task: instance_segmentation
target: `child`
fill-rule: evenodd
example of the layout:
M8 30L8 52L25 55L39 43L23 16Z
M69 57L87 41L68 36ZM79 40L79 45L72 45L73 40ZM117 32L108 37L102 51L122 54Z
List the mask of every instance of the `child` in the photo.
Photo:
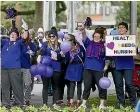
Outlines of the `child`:
M83 64L85 56L85 52L84 48L80 45L79 44L76 40L74 35L70 34L67 34L70 36L70 40L68 40L72 43L72 47L70 52L66 53L66 57L69 63L68 67L66 71L66 75L65 78L70 81L70 89L69 93L70 99L70 106L73 106L74 105L74 101L73 97L74 97L75 88L76 82L77 84L77 106L79 106L81 98L82 90L82 79L83 75L82 77L84 66L84 62Z

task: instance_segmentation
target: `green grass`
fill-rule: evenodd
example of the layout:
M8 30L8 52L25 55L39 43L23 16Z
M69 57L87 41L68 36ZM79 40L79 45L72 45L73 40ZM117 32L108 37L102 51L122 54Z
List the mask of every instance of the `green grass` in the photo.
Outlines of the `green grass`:
M22 111L27 112L133 112L135 111L130 108L132 107L128 107L119 109L115 109L113 106L116 104L117 100L116 96L110 96L112 95L108 96L107 101L107 105L106 109L102 110L99 110L98 106L99 104L100 99L98 97L92 98L89 99L87 104L87 108L88 109L84 110L82 108L79 110L76 109L78 108L73 108L66 106L54 106L56 107L50 106L52 107L42 106L39 107L35 106L29 106L27 107L23 110L17 107L12 107L14 108L10 109L10 111L5 110L5 108L1 107L3 108L0 108L1 111L0 112L24 112ZM127 99L126 101L126 105L129 106L129 103Z
M107 103L107 106L114 106L117 102L117 97L115 96L108 96L106 103ZM93 105L97 106L101 103L98 102L100 101L99 97L94 97L96 98L90 98L88 101L88 105L90 105L95 104ZM126 100L126 105L129 106L129 100Z

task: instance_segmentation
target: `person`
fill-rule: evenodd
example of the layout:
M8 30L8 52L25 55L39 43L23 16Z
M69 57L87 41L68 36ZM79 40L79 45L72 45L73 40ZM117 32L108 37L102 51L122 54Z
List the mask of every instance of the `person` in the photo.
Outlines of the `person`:
M35 38L35 31L32 29L27 30L29 31L29 37L31 41L31 43L35 44L36 46L36 50L33 55L32 54L30 58L31 64L32 65L37 64L37 59L36 61L37 57L37 52L38 52L40 48L39 47L39 43ZM32 93L33 92L34 82L34 76L31 76L31 82L32 80L31 86L31 96L35 95Z
M139 98L140 98L140 48L138 45L137 49L137 53L135 57L134 55L135 70L134 68L133 79L133 81L132 82L134 86L136 89L136 97Z
M3 48L2 47L1 62L1 73L2 95L2 105L6 107L6 108L10 108L11 107L10 102L10 86L12 86L12 89L14 94L16 98L17 99L15 99L19 106L22 106L24 104L23 83L23 77L21 73L21 58L20 60L21 52L21 44L24 42L21 40L17 40L19 36L19 32L17 30L13 29L12 29L9 34L10 36L10 40L2 40Z
M64 98L64 91L66 85L67 87L67 106L71 105L70 104L70 98L69 94L70 88L70 80L69 82L66 78L65 80L66 71L68 66L68 60L67 62L66 57L64 57L61 61L61 76L60 81L61 79L60 84L60 98L59 96L60 100L59 98L59 104L63 104L64 103L63 98L64 100L63 96ZM66 34L64 38L62 39L62 43L63 41L67 41L71 38Z
M21 49L21 71L23 75L24 87L25 97L24 95L25 99L25 103L26 105L30 105L31 93L31 83L32 83L31 79L31 75L29 70L31 66L32 62L31 64L32 59L31 61L31 56L34 55L35 51L36 53L37 48L35 44L31 42L31 40L29 36L29 32L28 30L24 30L23 33L22 39L26 42L22 44Z
M61 59L60 48L60 44L58 42L57 35L55 31L54 30L50 30L48 35L50 39L49 42L44 42L42 45L42 47L40 51L39 55L37 59L37 61L39 64L41 60L41 56L46 56L46 55L51 57L52 61L51 63L51 67L52 67L54 72L52 77L50 78L46 78L48 77L41 76L43 83L43 88L42 92L43 104L47 105L48 99L48 90L49 82L51 79L53 91L53 103L54 105L58 104L60 89L59 87L60 83L61 69L61 65L60 61Z
M127 89L128 94L130 99L131 106L133 109L136 105L136 96L134 87L132 83L132 77L134 69L134 61L133 56L116 56L115 58L114 56L115 65L115 69L111 72L113 72L113 78L116 90L116 91L118 102L116 106L116 108L120 108L120 104L121 106L125 106L125 100L124 89L123 78L125 81L125 85ZM118 24L118 29L121 35L127 35L128 29L128 24L124 22L122 22Z
M89 38L86 37L82 40L84 40L84 44L86 48L86 53L85 57L84 70L83 76L84 84L83 99L82 103L79 108L83 107L86 108L86 104L88 99L90 95L90 91L94 80L98 88L99 92L100 104L99 108L104 108L105 106L105 101L107 97L107 91L106 89L102 89L99 85L99 79L103 77L103 73L105 64L105 52L104 41L102 41L103 37L103 34L101 32L95 31L93 35L93 39L91 42Z
M81 45L85 48L83 49L86 49L83 42L83 38L88 37L91 41L92 39L92 34L91 34L87 31L86 30L84 24L84 22L79 22L77 23L78 31L74 32L75 37L76 39L80 44Z
M40 49L41 47L43 42L47 41L46 40L44 37L44 32L43 28L39 28L37 33L38 33L37 37L34 38L38 41L39 47Z
M67 53L65 55L66 59L69 63L66 71L65 80L66 78L69 82L70 80L70 88L69 92L70 100L70 106L72 106L73 108L74 104L74 97L75 87L77 83L77 102L76 106L79 107L81 99L82 89L82 81L84 66L85 51L83 47L77 42L74 35L70 34L67 34L70 36L70 40L69 41L71 42L72 46L71 50Z

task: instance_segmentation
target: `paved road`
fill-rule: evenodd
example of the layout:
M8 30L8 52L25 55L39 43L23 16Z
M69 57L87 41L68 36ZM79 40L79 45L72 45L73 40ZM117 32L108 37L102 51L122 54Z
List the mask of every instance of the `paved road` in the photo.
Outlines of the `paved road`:
M34 97L33 95L32 98L31 103L35 105L42 105L42 96L41 98L42 94L42 84L35 84L33 90ZM111 84L111 86L108 90L108 94L115 94L115 89L113 80L110 76ZM91 92L90 98L91 97L98 97L98 90L97 88L95 92ZM67 87L65 87L64 100L65 104L67 100L67 98L66 100L67 96ZM48 101L49 106L51 103L52 105L52 96L49 96ZM75 93L75 100L76 98L76 92ZM76 91L78 90L74 90Z

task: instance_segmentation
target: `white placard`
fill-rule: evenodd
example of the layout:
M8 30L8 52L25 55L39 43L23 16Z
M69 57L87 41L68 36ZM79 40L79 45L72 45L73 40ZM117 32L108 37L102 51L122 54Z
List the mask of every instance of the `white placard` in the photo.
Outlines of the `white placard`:
M136 36L134 35L109 35L111 36L106 36L106 56L135 56L136 54Z

